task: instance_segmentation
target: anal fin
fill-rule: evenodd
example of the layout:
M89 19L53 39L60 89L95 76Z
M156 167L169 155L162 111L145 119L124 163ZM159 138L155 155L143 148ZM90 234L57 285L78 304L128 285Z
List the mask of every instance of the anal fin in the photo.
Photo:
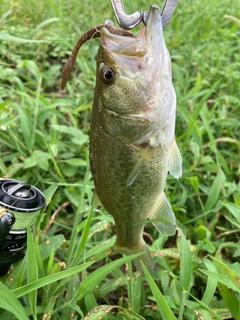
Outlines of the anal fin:
M151 220L159 220L155 222L153 222L153 224L162 236L163 235L170 236L175 234L176 230L175 226L176 224L175 216L173 212L170 204L164 192L162 192L157 208L155 212L151 218Z

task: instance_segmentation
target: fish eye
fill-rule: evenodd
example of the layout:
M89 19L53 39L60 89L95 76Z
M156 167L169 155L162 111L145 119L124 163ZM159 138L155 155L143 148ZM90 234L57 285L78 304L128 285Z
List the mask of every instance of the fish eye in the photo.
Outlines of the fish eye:
M115 73L113 69L111 67L107 66L103 66L101 70L100 77L103 83L108 84L112 83L115 79Z

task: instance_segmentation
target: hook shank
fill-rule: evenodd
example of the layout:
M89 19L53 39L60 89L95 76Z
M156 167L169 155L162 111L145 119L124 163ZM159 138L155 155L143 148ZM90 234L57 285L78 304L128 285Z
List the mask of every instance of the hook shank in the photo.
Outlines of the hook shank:
M111 2L118 24L124 29L129 30L133 28L137 25L142 21L143 14L141 10L134 12L135 13L129 15L125 13L124 8L124 6L122 0L111 0Z

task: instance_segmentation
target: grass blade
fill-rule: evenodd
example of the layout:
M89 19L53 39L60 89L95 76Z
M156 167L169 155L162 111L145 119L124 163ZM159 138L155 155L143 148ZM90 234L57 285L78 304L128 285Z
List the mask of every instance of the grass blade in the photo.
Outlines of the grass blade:
M232 269L224 263L221 261L213 257L211 257L218 271L222 274L228 276L229 279L232 284L236 287L238 292L240 292L240 274L239 274Z
M213 297L216 289L217 287L218 281L213 278L209 276L207 279L207 283L205 291L201 301L207 305L209 304ZM213 263L209 260L205 259L204 263L209 271L213 272L217 270L216 269Z
M38 268L36 254L32 233L30 229L30 227L28 224L27 233L27 281L29 285L31 283L38 280ZM32 290L32 291L28 293L29 300L30 306L32 313L33 318L36 319L37 316L36 311L37 291L38 290Z
M21 124L21 127L24 139L24 143L28 150L31 151L32 149L31 139L32 139L32 120L28 115L25 109L16 105L15 107L19 115L20 120Z
M201 301L197 299L197 298L190 294L190 295L194 300L198 302L200 306L201 306L209 312L209 313L212 317L214 319L218 320L222 320L222 318L217 314L209 307Z
M32 291L40 288L41 287L46 286L52 283L71 276L84 270L92 264L94 263L92 262L88 263L85 263L79 266L78 266L53 274L47 276L31 283L16 289L12 290L16 297L20 297Z
M0 283L0 306L1 308L10 312L15 315L18 320L29 320L29 318L26 313L23 307L14 294L1 282Z
M204 269L197 269L209 277L211 277L219 282L220 282L232 289L232 290L237 291L238 291L238 287L231 281L227 275L215 272L211 272Z
M91 292L94 288L96 286L110 273L121 266L123 264L137 257L142 254L133 254L135 255L125 256L117 260L113 261L91 273L88 277L84 279L80 285L78 292L75 298L74 297L74 301L76 301L84 297L87 293Z
M176 320L177 319L170 308L164 297L155 283L150 274L143 263L142 264L141 262L144 273L149 284L153 295L156 301L158 308L158 310L162 316L163 319L174 320Z
M227 307L230 311L234 319L239 319L240 317L240 302L239 297L236 296L236 295L231 289L224 285L220 283L218 284L219 291Z
M0 33L0 40L9 41L24 43L45 43L54 41L52 39L50 40L34 40L26 39L18 37L13 36L9 34L4 33Z
M125 309L121 307L116 305L111 306L107 305L103 305L96 307L89 312L88 313L84 319L85 320L90 320L109 319L104 317L105 316L106 316L114 309L119 309L120 313L120 319L117 315L117 318L114 317L114 319L118 319L137 320L144 320L144 318L133 311L129 309Z
M204 212L206 212L212 209L213 209L214 205L216 204L217 200L219 197L220 192L226 179L225 175L221 169L218 173L211 186L208 195L208 197L204 206Z
M84 226L83 231L81 236L81 240L79 241L79 245L76 249L75 248L76 252L74 256L73 263L76 264L79 259L80 256L85 246L86 242L87 241L90 228L92 217L93 210L93 206L92 205L89 211L87 219L84 222Z
M179 234L180 254L180 259L181 263L180 268L180 285L182 289L189 292L190 290L192 275L192 260L189 243L186 239L185 236L181 230L179 230Z
M240 206L237 204L229 202L223 202L222 204L227 208L236 219L239 223L240 221Z

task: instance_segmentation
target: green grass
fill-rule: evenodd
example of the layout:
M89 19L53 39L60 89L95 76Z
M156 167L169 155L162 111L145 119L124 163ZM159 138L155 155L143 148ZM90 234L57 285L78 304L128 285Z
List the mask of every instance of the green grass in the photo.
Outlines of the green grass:
M178 181L169 176L167 181L166 192L175 212L179 229L178 235L169 238L160 236L152 226L148 225L145 230L153 259L156 265L156 275L152 278L145 268L143 278L132 268L130 262L133 257L117 258L109 254L116 237L112 228L113 219L104 209L98 210L90 206L93 188L88 159L90 117L95 78L95 61L99 40L92 40L82 48L77 60L77 68L65 92L60 92L60 72L68 56L80 35L89 28L113 17L110 1L67 1L59 0L45 1L2 0L0 7L0 165L1 177L19 179L34 185L45 193L48 205L44 212L38 218L33 234L29 231L27 252L24 259L14 264L10 273L0 279L0 319L8 320L13 319L114 319L240 319L240 247L239 240L240 218L240 129L240 2L236 0L208 0L180 1L173 18L165 32L166 41L172 57L173 80L177 95L176 137L183 159L183 177ZM145 0L133 1L124 1L126 11L147 10L152 2Z

